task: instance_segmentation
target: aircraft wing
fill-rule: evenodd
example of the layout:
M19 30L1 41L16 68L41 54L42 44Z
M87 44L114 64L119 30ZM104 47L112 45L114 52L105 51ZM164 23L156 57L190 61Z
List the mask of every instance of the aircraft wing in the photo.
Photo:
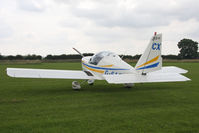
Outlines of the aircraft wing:
M61 79L99 79L96 77L91 73L87 71L70 70L59 70L43 69L32 69L16 68L7 68L7 75L11 77L26 78L44 78Z
M159 82L171 82L182 81L186 81L190 80L190 79L178 73L148 73L147 75L133 74L129 74L113 75L104 75L105 80L109 83L117 84L128 83L142 83Z

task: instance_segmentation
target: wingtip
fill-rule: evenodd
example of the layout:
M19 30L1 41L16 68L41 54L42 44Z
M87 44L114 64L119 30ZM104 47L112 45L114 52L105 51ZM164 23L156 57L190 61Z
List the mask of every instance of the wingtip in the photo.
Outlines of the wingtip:
M6 74L10 77L15 77L9 70L13 69L11 68L6 68Z

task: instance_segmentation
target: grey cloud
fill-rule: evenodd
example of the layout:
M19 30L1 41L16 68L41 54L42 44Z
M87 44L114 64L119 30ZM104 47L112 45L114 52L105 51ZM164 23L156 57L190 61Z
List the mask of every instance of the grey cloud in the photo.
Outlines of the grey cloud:
M91 20L97 24L100 25L108 27L145 27L164 26L168 25L174 20L187 21L187 20L195 18L195 19L199 20L199 8L198 10L199 1L195 0L163 0L159 1L151 0L150 1L146 0L134 1L128 4L128 0L121 0L113 1L113 0L108 3L105 1L99 1L101 2L94 1L94 2L90 0L90 2L94 3L94 7L92 8L81 8L81 6L77 6L84 2L79 0L75 0L76 4L72 3L72 1L68 0L65 2L62 1L64 0L59 0L70 5L71 5L71 10L74 15L78 17L82 17ZM122 4L120 3L124 3L127 2L127 4ZM132 4L132 8L131 6L130 4Z
M106 3L106 4L110 3L108 4L113 4L118 1L120 0L108 0L110 1L104 0L54 0L54 2L64 4L73 4L77 5L81 3L82 1L82 3L89 2L102 3Z
M44 11L46 7L45 8L45 4L43 0L18 0L17 3L18 7L23 10L31 12L43 12Z
M199 20L199 16L197 12L199 11L198 7L199 3L199 1L197 0L188 0L190 1L184 0L168 0L156 1L154 5L152 6L148 6L151 5L150 1L144 0L142 0L138 5L138 7L143 7L141 8L136 8L136 11L139 13L147 13L147 12L151 14L159 14L164 17L168 17L169 16L171 18L175 18L181 20L186 20L194 18Z

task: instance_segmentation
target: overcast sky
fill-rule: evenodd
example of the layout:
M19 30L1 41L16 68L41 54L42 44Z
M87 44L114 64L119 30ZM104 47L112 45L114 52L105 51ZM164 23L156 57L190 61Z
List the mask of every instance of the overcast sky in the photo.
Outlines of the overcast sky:
M20 54L24 55L29 54L39 54L44 56L48 54L74 54L72 47L76 48L82 52L98 52L104 50L108 50L120 54L128 54L133 55L142 53L148 44L149 40L154 33L156 31L163 34L163 54L178 54L179 50L177 44L182 38L190 38L199 42L199 0L0 0L0 53L4 55L13 55Z

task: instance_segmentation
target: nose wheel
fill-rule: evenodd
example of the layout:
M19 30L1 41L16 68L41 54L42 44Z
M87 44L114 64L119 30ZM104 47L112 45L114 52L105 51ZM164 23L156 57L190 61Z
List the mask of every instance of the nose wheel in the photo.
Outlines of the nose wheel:
M126 88L131 88L135 85L132 83L125 83L124 86Z
M94 79L90 79L86 82L90 85L93 85L95 80Z
M73 90L80 90L81 88L81 84L85 83L87 81L87 82L89 85L93 85L95 80L93 79L88 79L90 80L84 80L83 82L79 83L78 81L74 81L72 82L72 86Z
M72 84L72 88L75 90L80 90L81 88L81 86L79 82L75 81L73 81Z

